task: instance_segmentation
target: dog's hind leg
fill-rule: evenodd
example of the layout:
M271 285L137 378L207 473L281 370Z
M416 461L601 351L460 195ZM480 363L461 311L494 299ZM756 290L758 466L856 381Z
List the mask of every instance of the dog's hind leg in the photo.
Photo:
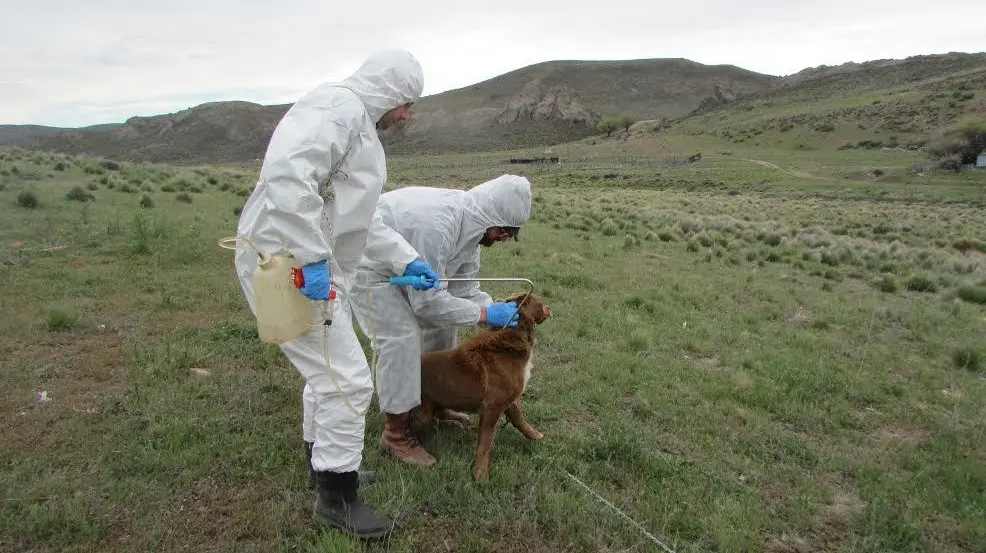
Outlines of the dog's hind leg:
M472 421L468 414L453 410L447 407L440 406L435 414L436 420L446 423L458 426L468 426Z
M496 409L484 408L480 412L479 434L477 444L474 468L473 469L473 477L478 480L488 480L490 453L491 445L496 432L496 425L502 414L502 410Z
M543 435L529 424L525 419L518 401L510 405L506 410L507 417L511 424L521 432L526 437L532 440L539 440L543 438Z

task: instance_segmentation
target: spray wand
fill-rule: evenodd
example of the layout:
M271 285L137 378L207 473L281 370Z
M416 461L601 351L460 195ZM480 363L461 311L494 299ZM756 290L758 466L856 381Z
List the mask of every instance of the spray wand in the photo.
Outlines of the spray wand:
M534 285L531 280L523 278L491 277L493 278L442 278L436 279L441 282L523 282L527 284L529 289L522 300L518 303L517 308L519 310L527 300L534 290ZM423 276L391 276L388 282L392 285L404 286L411 285L418 283L430 283L434 281Z

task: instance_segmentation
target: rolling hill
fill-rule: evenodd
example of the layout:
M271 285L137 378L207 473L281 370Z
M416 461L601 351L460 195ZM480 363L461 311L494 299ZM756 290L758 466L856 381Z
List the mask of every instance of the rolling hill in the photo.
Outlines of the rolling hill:
M547 62L522 68L471 86L422 98L416 105L413 123L398 136L382 137L391 152L433 152L470 151L571 140L592 134L600 117L629 111L643 118L676 117L687 113L718 88L747 93L762 90L776 78L729 66L708 66L682 59L655 59L619 61L567 61ZM77 154L91 154L130 160L174 162L221 162L244 161L262 157L271 132L289 105L264 106L246 102L213 102L171 114L132 118L121 124L72 129L14 126L0 126L0 145L19 146Z
M551 61L528 66L470 86L422 98L416 105L412 125L382 137L389 152L397 154L463 152L540 146L569 142L596 135L595 124L602 117L629 113L643 120L664 121L650 128L666 128L669 121L688 134L710 133L732 141L752 139L769 128L784 132L797 127L822 132L830 127L854 125L860 130L875 128L914 134L927 133L982 105L973 91L986 87L986 54L949 53L806 69L785 77L768 76L729 65L706 65L683 59L652 59L613 61ZM241 162L261 158L272 130L289 105L266 106L239 101L207 103L171 114L127 119L125 123L70 129L22 125L0 126L0 146L14 146L76 154L98 155L117 159L187 163Z

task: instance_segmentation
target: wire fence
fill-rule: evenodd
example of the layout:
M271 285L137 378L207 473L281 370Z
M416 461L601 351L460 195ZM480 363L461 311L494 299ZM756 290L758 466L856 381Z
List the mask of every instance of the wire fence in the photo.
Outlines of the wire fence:
M499 173L529 169L569 171L589 171L624 170L638 168L685 167L701 164L701 153L690 155L648 156L633 156L617 155L611 156L520 158L484 156L438 157L397 157L387 160L391 171L404 173L414 171L443 172L452 173L465 171Z

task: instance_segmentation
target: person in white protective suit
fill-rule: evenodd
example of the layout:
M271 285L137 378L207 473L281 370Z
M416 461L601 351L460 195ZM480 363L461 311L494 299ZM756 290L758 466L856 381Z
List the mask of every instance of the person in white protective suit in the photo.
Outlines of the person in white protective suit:
M415 466L431 466L436 460L423 447L410 428L410 410L420 404L420 356L421 352L456 347L456 326L482 323L494 326L509 324L516 313L517 304L493 302L490 296L480 289L478 282L444 282L437 292L421 293L386 284L388 269L386 260L371 250L364 254L353 284L351 300L360 328L374 341L377 349L376 380L380 409L385 415L384 428L380 440L381 451ZM475 278L479 273L481 248L517 236L519 229L528 219L531 209L531 185L526 177L503 175L466 191L423 187L407 187L382 194L377 208L385 224L402 235L442 278ZM466 415L447 411L439 417L459 421Z
M405 50L388 50L370 56L355 73L340 82L323 83L297 101L284 116L272 134L256 186L244 206L238 224L238 234L253 241L259 249L272 253L286 249L303 265L304 286L299 291L313 300L326 300L331 282L341 300L333 302L332 324L328 328L328 367L325 358L325 329L315 328L280 347L304 378L302 433L318 493L313 518L363 538L386 536L394 524L365 505L358 494L366 415L373 391L368 363L354 331L348 298L354 272L364 251L381 262L381 270L396 275L416 275L437 279L437 274L401 236L386 226L374 209L386 179L385 154L376 132L408 119L410 107L423 93L423 72L417 60ZM251 278L258 261L255 251L238 250L234 264L250 309L256 313Z

